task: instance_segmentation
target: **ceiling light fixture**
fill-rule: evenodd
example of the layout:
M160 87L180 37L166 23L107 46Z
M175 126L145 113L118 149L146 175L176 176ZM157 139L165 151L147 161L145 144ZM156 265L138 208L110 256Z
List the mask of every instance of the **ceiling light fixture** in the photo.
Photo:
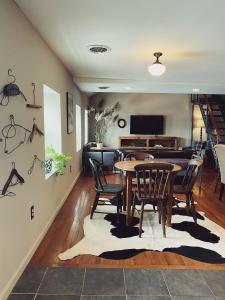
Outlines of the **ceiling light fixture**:
M159 57L163 55L162 54L161 52L156 52L153 54L156 58L156 61L151 65L148 67L148 71L149 71L151 75L156 76L161 76L166 70L165 64L164 66L160 61L159 63Z
M111 88L108 86L99 86L98 88L102 90L105 90Z
M193 88L192 91L196 93L200 92L202 90L199 88Z

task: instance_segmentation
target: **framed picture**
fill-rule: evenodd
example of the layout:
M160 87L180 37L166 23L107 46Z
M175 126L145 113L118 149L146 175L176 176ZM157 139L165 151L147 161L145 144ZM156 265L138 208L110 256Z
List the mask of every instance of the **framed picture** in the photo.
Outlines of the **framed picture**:
M74 108L73 99L73 95L67 92L67 134L69 134L73 132L74 126Z

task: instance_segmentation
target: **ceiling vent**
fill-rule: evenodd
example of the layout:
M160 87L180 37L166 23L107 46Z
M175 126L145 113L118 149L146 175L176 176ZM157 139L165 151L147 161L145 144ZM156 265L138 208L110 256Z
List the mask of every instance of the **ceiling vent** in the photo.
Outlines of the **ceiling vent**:
M91 45L89 46L88 47L89 51L92 53L96 54L110 52L111 50L108 46L102 45Z

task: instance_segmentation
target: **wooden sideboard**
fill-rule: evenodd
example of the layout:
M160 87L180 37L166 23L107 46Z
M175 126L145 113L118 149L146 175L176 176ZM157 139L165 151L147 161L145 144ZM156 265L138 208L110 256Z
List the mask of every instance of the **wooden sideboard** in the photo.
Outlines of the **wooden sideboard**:
M178 138L176 137L162 136L120 136L119 139L119 148L124 149L137 149L142 150L140 149L147 150L153 149L158 150L177 150L178 146Z

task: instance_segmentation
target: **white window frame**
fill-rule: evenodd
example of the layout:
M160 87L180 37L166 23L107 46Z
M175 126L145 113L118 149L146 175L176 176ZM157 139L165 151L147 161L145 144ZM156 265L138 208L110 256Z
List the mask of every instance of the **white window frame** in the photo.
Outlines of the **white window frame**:
M48 85L43 85L43 98L44 120L44 131L45 145L45 149L48 147L53 147L57 153L61 153L62 151L62 137L61 114L61 99L60 94L53 89L47 86ZM53 167L51 172L47 174L45 174L45 179L47 179L52 175L55 173L54 167Z
M87 144L88 143L89 135L88 135L89 133L88 130L89 132L88 128L89 124L88 120L89 122L88 115L88 111L86 108L84 111L84 144Z
M76 117L76 150L77 152L81 151L82 147L82 128L81 123L82 119L81 112L81 106L77 104L76 105L76 111L75 109Z

